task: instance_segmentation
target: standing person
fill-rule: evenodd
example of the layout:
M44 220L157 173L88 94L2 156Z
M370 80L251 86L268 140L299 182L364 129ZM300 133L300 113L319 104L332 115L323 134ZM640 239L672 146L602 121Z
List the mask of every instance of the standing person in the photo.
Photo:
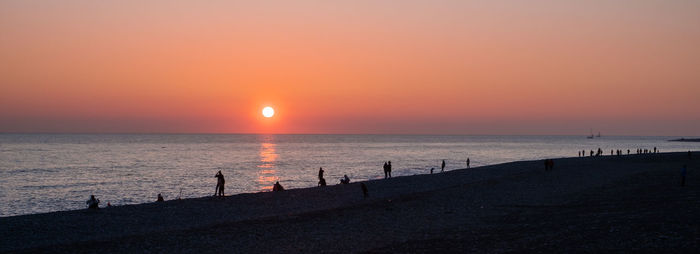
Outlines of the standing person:
M470 168L470 158L468 158L466 162L467 164L467 168Z
M383 168L385 175L385 179L389 178L388 177L388 166L386 161L383 166Z
M388 161L387 168L388 172L388 176L389 178L393 177L391 175L392 168L391 161Z
M218 171L216 175L215 176L217 179L217 183L215 196L224 196L224 189L225 181L224 176L221 171Z
M444 172L444 169L446 165L445 160L442 160L441 168L441 172Z
M687 170L687 165L684 165L681 171L681 186L683 187L685 185L685 181Z
M322 167L320 167L318 172L318 176L319 182L325 177L323 177L324 173L324 169L323 171Z

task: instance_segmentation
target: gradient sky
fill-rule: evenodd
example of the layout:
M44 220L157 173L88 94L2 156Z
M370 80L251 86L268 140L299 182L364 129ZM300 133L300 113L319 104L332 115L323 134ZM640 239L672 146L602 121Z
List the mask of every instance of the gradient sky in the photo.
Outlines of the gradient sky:
M588 135L591 130L609 135L700 135L700 0L571 1L143 1L4 1L0 1L0 132L335 133L490 134L567 134ZM276 117L264 120L259 110L268 105L276 108Z

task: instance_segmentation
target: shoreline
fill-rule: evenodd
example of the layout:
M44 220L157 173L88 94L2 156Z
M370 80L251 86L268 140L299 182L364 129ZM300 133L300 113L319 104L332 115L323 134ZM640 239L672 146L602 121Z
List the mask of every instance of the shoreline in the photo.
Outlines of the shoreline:
M700 138L692 138L688 139L684 138L679 138L681 139L677 139L667 140L670 142L700 142Z
M697 177L692 170L699 168L700 159L688 160L685 152L668 153L555 159L554 170L544 171L542 160L513 162L467 169L460 169L433 174L407 176L362 182L369 188L370 198L363 198L358 182L345 185L292 189L281 192L244 193L221 198L207 197L104 208L97 211L76 210L4 217L0 217L0 227L7 229L0 233L0 252L14 251L49 252L98 251L93 247L100 246L99 252L129 252L146 249L174 252L194 252L209 251L211 240L221 246L234 247L245 252L282 252L333 251L332 245L345 246L340 252L400 250L407 246L427 251L443 248L424 241L439 238L455 238L460 243L469 242L473 234L460 231L466 228L475 228L478 233L495 229L504 229L514 226L499 220L514 211L518 214L536 214L540 209L535 207L567 206L583 197L598 194L600 189L621 188L628 185L615 186L616 182L628 180L641 174L660 174L664 177L676 177L681 163L688 165L690 190L697 191L697 186L690 184ZM229 232L223 235L213 234L210 242L200 237L212 232ZM374 238L388 234L392 235L388 241L378 241ZM278 249L282 242L300 249ZM256 249L254 245L263 243L273 249ZM445 243L447 247L458 247L462 245ZM477 252L493 252L478 247ZM278 229L286 233L282 235L274 234ZM338 234L347 234L347 239L339 238ZM625 193L626 197L635 197L634 193ZM698 196L691 196L691 201L697 202ZM496 218L496 223L483 222ZM304 236L314 240L303 241ZM682 238L691 243L696 240ZM515 216L516 223L522 217ZM124 247L120 242L130 243ZM413 251L409 248L399 252ZM581 209L573 208L574 213Z

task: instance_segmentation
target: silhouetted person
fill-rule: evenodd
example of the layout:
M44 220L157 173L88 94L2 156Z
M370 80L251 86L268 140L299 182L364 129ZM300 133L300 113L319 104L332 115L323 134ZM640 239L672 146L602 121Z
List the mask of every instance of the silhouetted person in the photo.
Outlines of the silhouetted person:
M273 192L284 191L284 189L281 184L277 181L273 186Z
M391 172L392 174L392 168L391 161L388 161L387 166L388 173L388 177L390 178L392 177Z
M97 209L99 208L98 205L100 201L93 196L95 195L90 195L89 201L88 199L86 202L88 209Z
M441 172L444 172L444 169L446 165L445 160L442 160L441 167Z
M684 165L681 171L681 180L680 185L683 186L685 185L685 181L687 170L687 165Z
M363 194L364 198L365 198L369 197L368 190L365 184L363 183L360 184L360 185L363 192Z
M224 196L224 190L225 180L224 176L221 172L219 170L215 176L217 179L217 184L215 194L214 196Z
M657 153L657 147L654 147L653 149L653 153Z
M322 178L323 180L324 176L323 178L324 170L321 168L323 167L320 167L318 173L318 178L320 182Z
M346 175L344 175L344 177L340 179L340 183L343 184L349 184L350 182L350 180L348 176Z
M467 168L470 168L470 159L468 158L466 162L467 164Z
M630 153L630 149L627 149L627 155L631 154Z
M388 170L388 165L386 161L383 166L383 168L385 175L385 179L387 179L389 175Z
M433 174L434 168L431 168L430 170L430 174Z
M590 150L590 156L592 157L594 155L594 151L592 150Z
M319 181L318 186L321 186L322 187L327 185L325 178L321 178Z
M157 196L157 201L155 202L163 202L164 200L163 196L162 196L160 192Z
M581 157L581 151L578 151L578 157Z

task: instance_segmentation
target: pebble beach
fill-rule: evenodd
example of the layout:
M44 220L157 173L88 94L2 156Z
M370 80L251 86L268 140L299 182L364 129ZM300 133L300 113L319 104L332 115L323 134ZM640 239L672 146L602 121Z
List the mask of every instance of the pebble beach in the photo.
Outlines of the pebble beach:
M700 183L697 172L700 167L700 153L696 152L691 157L686 153L667 153L575 158L555 158L553 170L545 171L543 161L522 161L422 175L406 176L363 182L369 190L369 198L364 198L359 183L271 192L249 193L223 197L206 197L133 205L116 206L94 210L75 210L0 218L0 252L5 253L266 253L398 253L457 252L495 253L514 252L592 252L609 251L690 252L698 249L700 241ZM684 164L688 167L685 186L680 186L680 171Z

